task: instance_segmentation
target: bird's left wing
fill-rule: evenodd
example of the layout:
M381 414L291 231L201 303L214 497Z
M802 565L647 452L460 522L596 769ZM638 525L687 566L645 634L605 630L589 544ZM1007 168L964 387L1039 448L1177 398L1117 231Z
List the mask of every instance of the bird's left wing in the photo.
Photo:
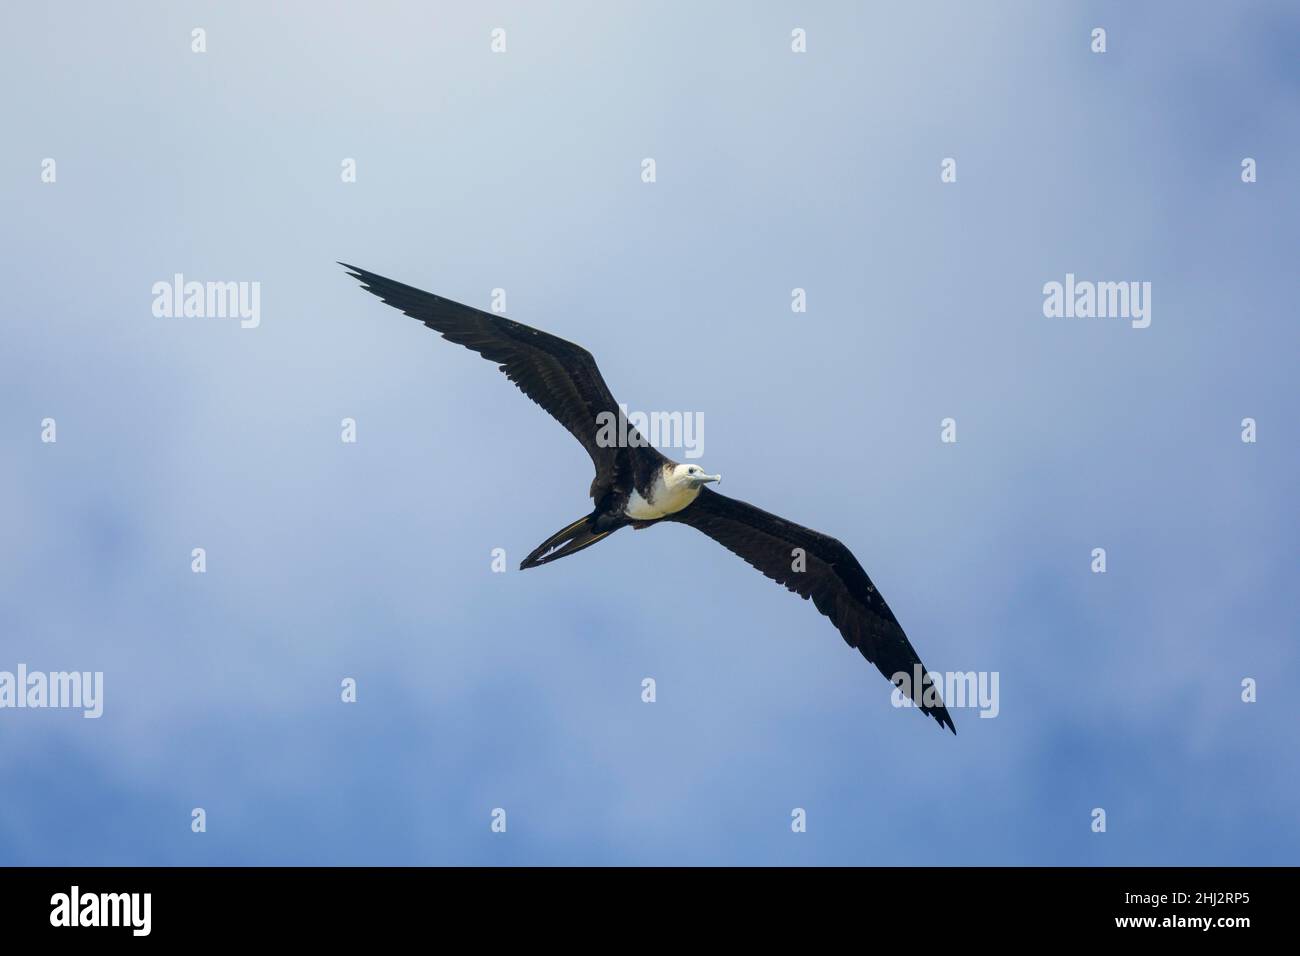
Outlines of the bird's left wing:
M573 343L505 317L480 310L344 263L340 263L372 293L389 305L422 322L448 340L469 348L496 364L517 387L560 422L587 449L596 471L590 493L597 501L612 486L623 464L618 447L598 441L600 416L605 412L615 424L626 421L589 351ZM630 425L625 425L630 444L644 454L659 455Z
M925 713L956 734L955 727L935 687L926 693L930 678L890 608L852 553L838 540L704 487L692 504L664 519L690 525L706 534L770 578L813 603L835 625L849 645L855 648L892 683L898 673L906 674L913 701ZM919 668L922 680L917 684L914 668Z

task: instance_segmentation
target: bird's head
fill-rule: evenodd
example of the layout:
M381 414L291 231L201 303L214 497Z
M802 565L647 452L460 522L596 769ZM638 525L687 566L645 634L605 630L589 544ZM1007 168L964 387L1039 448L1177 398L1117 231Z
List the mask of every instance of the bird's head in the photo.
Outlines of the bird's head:
M678 464L673 468L672 477L674 483L684 484L697 488L711 482L718 482L722 479L720 474L714 475L706 474L701 467L691 464Z

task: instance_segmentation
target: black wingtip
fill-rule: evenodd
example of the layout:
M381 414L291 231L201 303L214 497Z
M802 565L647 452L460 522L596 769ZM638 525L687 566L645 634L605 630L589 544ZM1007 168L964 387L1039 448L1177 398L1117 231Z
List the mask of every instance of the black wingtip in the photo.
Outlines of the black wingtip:
M949 713L944 705L941 703L936 707L925 708L925 712L930 716L934 718L941 728L948 728L955 736L957 732L955 725Z

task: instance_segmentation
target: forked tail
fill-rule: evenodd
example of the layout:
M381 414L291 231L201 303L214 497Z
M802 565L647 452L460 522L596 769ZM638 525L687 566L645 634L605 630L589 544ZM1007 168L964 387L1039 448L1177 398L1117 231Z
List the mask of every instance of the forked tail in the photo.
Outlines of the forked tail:
M624 522L610 521L607 517L594 512L579 519L551 536L528 555L520 565L521 570L542 565L585 549L598 542L623 526Z

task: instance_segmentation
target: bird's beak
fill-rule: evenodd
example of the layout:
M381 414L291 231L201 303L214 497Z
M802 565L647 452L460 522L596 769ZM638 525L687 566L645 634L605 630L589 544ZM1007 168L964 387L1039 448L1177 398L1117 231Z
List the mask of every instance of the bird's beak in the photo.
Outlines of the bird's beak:
M701 479L703 483L720 482L722 477L720 474L714 475L709 475L705 474Z

